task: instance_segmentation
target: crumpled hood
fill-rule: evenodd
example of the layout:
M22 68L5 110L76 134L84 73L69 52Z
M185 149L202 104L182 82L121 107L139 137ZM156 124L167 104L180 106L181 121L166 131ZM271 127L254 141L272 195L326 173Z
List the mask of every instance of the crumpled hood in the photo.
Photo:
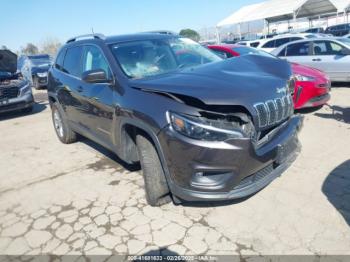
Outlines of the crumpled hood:
M288 62L278 59L255 55L247 55L200 66L177 71L158 76L141 79L130 80L133 87L147 91L156 91L188 96L196 98L208 105L240 105L251 109L253 104L285 95L281 91L287 86L287 82L291 75L291 68Z
M0 50L0 71L15 73L17 70L17 55L9 50Z

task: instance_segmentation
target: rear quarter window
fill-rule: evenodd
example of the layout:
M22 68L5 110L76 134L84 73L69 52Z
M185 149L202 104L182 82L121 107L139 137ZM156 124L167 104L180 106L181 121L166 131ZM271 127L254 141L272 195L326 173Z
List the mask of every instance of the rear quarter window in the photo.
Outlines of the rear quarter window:
M63 64L66 51L66 49L62 49L58 54L55 61L55 68L57 68L59 70L63 70Z
M255 48L259 46L260 42L252 42L250 45L250 46Z
M286 53L286 49L288 49L286 47L282 49L277 55L279 57L284 57Z

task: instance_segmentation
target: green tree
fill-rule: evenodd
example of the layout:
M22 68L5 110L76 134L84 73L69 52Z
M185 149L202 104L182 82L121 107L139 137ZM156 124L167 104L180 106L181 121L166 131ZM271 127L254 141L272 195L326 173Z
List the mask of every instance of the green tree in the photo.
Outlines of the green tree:
M198 42L200 40L200 36L198 32L192 29L182 29L179 34L184 37L189 38L193 40Z
M26 47L22 48L21 51L22 54L30 55L34 55L39 53L39 51L38 47L31 43L27 43Z

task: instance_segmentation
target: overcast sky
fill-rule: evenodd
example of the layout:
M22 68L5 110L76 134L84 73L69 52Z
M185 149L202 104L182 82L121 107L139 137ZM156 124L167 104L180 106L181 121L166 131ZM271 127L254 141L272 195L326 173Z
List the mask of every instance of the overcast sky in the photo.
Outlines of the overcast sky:
M212 26L238 9L242 6L254 3L261 2L261 0L168 0L100 0L96 1L88 0L61 0L57 1L41 0L1 0L0 7L1 11L0 20L0 46L5 45L14 51L30 42L38 45L49 37L56 37L62 42L75 35L90 33L92 27L95 32L100 32L109 35L164 29L178 32L181 28L190 28L199 29Z

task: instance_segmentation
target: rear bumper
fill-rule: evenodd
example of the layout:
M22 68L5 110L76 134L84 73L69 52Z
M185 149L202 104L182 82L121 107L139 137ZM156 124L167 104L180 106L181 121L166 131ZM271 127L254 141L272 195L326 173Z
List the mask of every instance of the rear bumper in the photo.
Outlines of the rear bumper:
M28 94L17 98L9 99L8 103L0 106L0 113L2 113L20 110L28 108L34 105L34 99L32 94Z
M277 132L271 140L261 147L256 148L250 139L237 139L230 141L219 143L196 141L185 138L168 128L162 131L158 137L162 148L162 152L165 162L167 176L170 189L173 194L182 199L189 201L213 201L233 199L245 197L255 193L263 188L286 170L296 158L300 150L300 144L296 136L302 125L302 117L296 115L290 119L286 125Z

